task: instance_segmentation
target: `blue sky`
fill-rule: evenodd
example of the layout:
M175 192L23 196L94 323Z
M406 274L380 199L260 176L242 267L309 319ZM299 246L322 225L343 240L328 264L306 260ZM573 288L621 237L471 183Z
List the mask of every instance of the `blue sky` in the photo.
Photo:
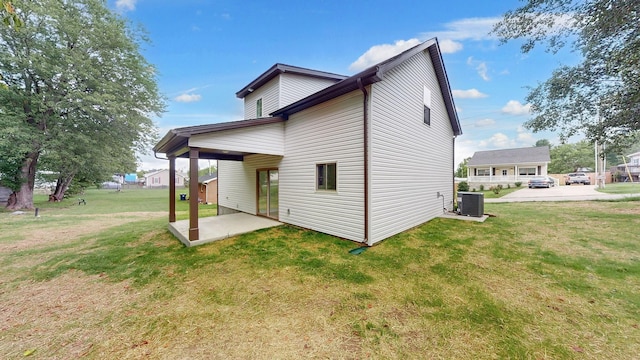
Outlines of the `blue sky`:
M527 89L547 79L558 65L574 63L578 57L567 50L554 55L538 48L526 55L521 53L517 42L500 45L497 39L489 33L494 23L507 11L521 5L518 0L486 1L455 0L443 1L330 1L311 1L109 0L109 6L124 17L145 28L151 43L142 47L143 56L159 70L159 89L167 99L167 112L156 120L161 137L171 128L243 119L242 101L235 97L235 93L275 63L281 63L342 74L349 75L394 55L408 47L433 37L438 37L464 135L456 138L456 164L480 150L530 146L538 139L546 138L557 145L557 136L553 133L532 133L521 126L529 117L528 106L525 102ZM142 157L141 169L166 168L168 163L146 155ZM186 168L186 163L179 163L178 168Z

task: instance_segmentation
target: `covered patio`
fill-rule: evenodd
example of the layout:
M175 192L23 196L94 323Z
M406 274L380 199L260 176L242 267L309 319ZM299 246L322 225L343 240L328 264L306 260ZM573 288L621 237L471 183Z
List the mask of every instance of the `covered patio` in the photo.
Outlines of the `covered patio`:
M238 235L258 230L283 225L280 222L267 218L244 213L231 214L209 217L199 219L199 240L189 240L190 220L183 220L169 223L169 231L180 240L185 246L190 247L228 238Z
M282 123L285 119L277 117L272 117L171 129L153 149L154 153L164 153L169 163L169 230L188 247L226 238L235 235L282 224L276 220L244 213L240 213L204 218L198 216L198 159L244 161L245 156L255 154L284 156ZM189 193L194 195L189 196L189 220L176 221L176 158L189 158Z

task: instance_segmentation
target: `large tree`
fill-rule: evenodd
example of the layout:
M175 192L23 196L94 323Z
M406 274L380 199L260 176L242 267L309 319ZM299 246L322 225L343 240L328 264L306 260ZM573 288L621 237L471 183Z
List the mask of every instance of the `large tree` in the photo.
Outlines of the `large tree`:
M522 51L526 53L538 45L546 46L552 53L567 45L581 56L582 61L575 66L562 66L554 71L551 77L531 90L526 100L532 104L533 118L524 125L534 131L547 130L559 130L561 142L581 132L590 141L607 142L619 148L627 146L628 140L640 131L640 51L640 2L636 0L527 0L523 6L506 13L501 21L495 26L494 31L504 42L514 39L524 39Z
M113 154L115 149L131 156L137 150L145 148L154 140L155 127L150 117L161 112L163 108L163 99L159 96L155 79L156 72L140 53L139 46L145 39L139 30L135 31L121 18L109 10L104 0L31 0L13 2L20 10L24 24L18 32L8 27L0 27L0 74L5 87L0 89L0 125L8 124L14 132L0 137L0 150L18 145L19 149L0 159L0 169L5 169L0 182L11 185L14 191L7 205L10 209L33 208L33 190L38 163L42 156L45 162L67 180L91 165L106 163L104 157ZM12 164L18 166L9 171Z

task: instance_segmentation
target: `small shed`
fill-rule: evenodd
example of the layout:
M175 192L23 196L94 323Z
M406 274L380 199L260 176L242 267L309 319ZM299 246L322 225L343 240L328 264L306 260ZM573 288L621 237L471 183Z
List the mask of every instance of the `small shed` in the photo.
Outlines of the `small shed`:
M200 203L209 204L217 204L218 200L218 185L217 172L212 174L205 175L198 177L198 190L199 188L198 198Z

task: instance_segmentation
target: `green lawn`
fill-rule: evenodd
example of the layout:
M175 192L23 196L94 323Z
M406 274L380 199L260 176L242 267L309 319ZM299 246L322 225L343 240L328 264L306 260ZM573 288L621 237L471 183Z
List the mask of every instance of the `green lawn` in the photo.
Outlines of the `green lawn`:
M87 189L84 193L72 196L61 202L48 202L48 195L34 195L34 206L39 209L39 214L43 216L47 214L88 215L99 214L123 214L137 212L157 212L164 211L168 213L168 203L169 193L168 189L125 189L120 191L109 189ZM176 189L176 214L178 219L184 219L188 218L189 201L179 201L180 193L189 194L188 189ZM216 215L216 204L209 205L199 204L199 217ZM78 199L85 199L86 205L78 205Z
M606 184L605 189L598 189L598 191L611 194L640 194L640 183L614 183L610 184Z
M640 223L639 201L564 203L485 204L485 210L494 215L484 223L437 219L391 238L355 256L348 252L359 245L334 237L289 226L268 229L193 248L186 248L166 231L166 192L90 192L84 195L89 205L44 204L41 218L0 213L0 347L0 357L8 359L36 358L203 359L343 358L408 359L440 358L447 359L634 359L640 351L640 244L634 234Z

